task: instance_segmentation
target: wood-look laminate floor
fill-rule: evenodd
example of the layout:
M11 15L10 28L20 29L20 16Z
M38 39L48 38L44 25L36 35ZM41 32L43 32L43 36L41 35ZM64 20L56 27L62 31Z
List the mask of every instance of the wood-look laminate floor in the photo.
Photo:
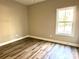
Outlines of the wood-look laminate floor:
M40 40L30 39L26 39L19 41L5 46L1 47L0 48L0 59L79 59L78 49L73 47L63 45L49 42L44 41Z

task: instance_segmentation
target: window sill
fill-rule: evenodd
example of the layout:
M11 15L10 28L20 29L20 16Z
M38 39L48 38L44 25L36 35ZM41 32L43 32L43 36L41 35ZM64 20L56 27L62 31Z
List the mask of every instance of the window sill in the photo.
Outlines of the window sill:
M64 34L60 34L56 33L56 35L60 36L69 37L74 37L74 35Z

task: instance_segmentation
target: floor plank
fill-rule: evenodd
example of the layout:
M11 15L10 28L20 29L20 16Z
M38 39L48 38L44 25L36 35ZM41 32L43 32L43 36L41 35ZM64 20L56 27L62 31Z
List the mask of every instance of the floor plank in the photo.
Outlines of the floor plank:
M15 42L11 44L1 47L0 48L0 59L79 59L79 49L78 49L74 47L67 46L59 44L49 42L40 40L32 39L25 39L18 42Z

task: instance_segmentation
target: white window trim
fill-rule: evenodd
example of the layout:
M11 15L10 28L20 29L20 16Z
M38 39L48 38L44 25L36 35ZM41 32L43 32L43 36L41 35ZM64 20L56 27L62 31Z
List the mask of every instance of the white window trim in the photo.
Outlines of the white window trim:
M76 15L75 17L77 9L76 8L78 7L74 6L70 6L72 7L59 8L56 10L56 25L55 34L61 36L74 37L75 35L75 27L76 19ZM65 34L61 34L63 33L59 34L61 33L57 33L57 29L58 25L57 26L58 22L58 19L57 21L58 17L58 13L57 15L59 9L65 9L66 8L74 8L74 15L73 19L73 23L72 27L73 25L72 34L69 35Z

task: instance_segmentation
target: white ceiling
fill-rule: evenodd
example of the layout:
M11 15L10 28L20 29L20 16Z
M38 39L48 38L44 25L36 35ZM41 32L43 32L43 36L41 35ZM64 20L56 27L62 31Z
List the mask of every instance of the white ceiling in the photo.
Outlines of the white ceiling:
M14 0L22 4L26 5L30 5L34 4L45 1L46 0Z

